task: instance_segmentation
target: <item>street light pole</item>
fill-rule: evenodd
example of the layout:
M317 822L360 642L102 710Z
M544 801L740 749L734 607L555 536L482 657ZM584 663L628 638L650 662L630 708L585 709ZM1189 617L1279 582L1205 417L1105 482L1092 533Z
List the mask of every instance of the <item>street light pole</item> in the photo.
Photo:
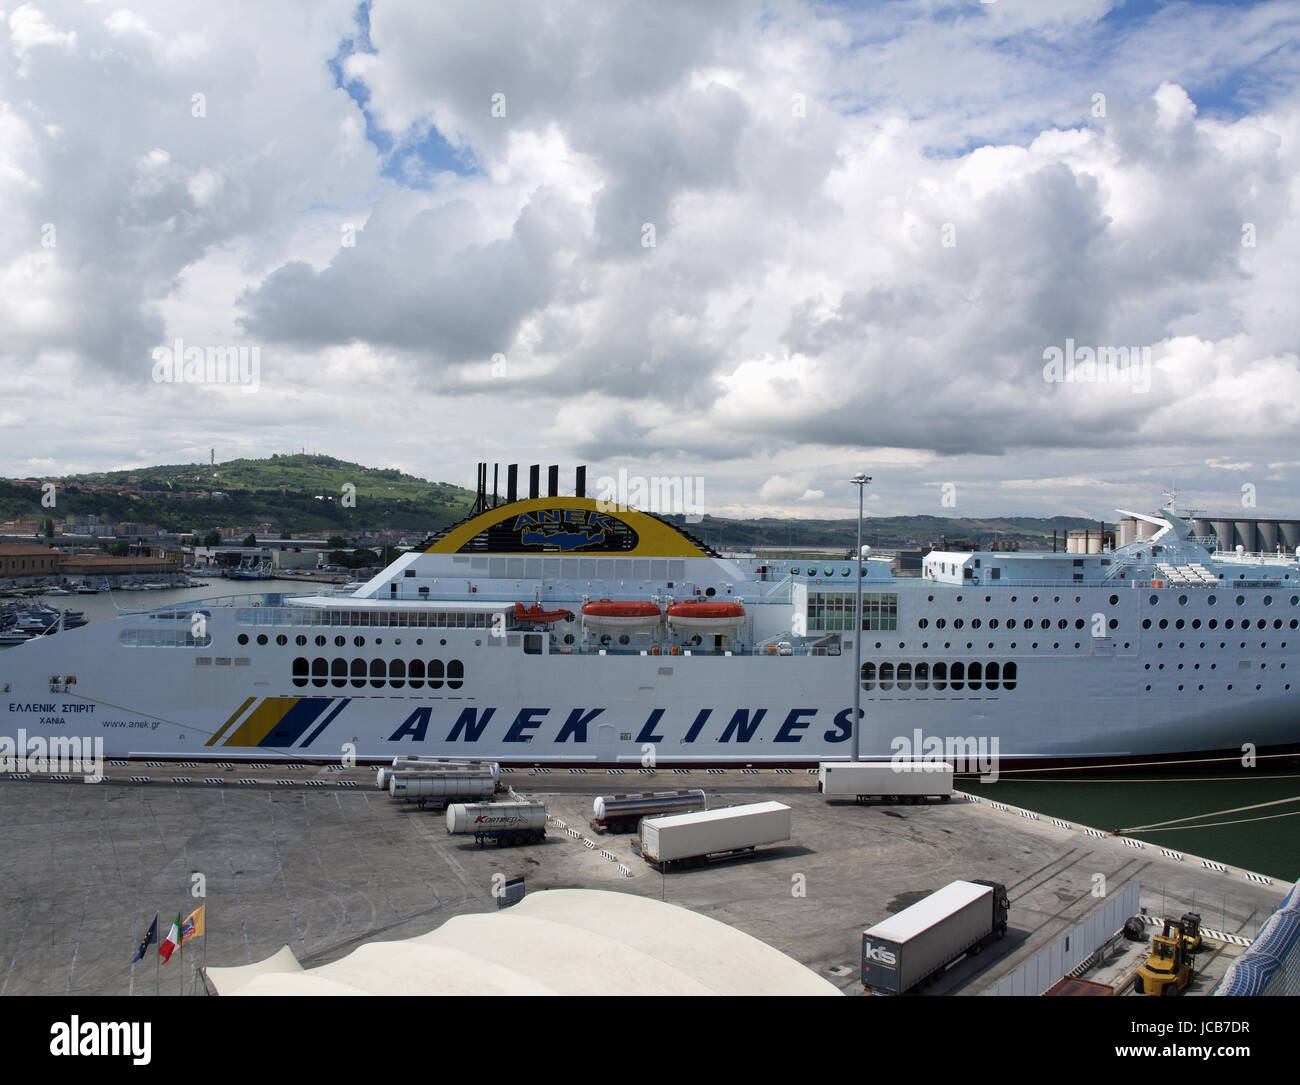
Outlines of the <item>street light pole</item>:
M862 603L862 537L863 497L864 485L871 483L871 478L860 472L849 481L859 488L859 511L857 525L857 581L854 640L855 646L855 666L853 676L853 715L851 723L851 761L859 762L860 734L861 645L863 620Z

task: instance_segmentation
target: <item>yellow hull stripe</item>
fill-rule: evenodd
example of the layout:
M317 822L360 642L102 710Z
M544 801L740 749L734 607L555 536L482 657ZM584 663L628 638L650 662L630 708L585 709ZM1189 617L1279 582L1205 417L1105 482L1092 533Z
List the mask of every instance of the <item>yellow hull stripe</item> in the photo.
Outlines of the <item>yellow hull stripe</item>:
M254 697L249 697L243 703L227 720L222 726L205 744L208 747L216 745L224 734L241 715L245 712L255 699Z
M263 699L258 706L223 744L227 746L250 747L258 747L270 732L298 702L298 697L274 697Z

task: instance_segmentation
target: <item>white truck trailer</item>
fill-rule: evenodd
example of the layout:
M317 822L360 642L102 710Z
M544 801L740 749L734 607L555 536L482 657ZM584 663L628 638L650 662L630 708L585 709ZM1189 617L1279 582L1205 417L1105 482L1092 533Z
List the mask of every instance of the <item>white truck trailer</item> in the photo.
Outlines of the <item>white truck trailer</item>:
M968 953L979 953L990 940L1004 936L1008 926L1009 903L1004 885L983 881L955 881L864 932L862 942L862 984L868 992L880 994L902 994L922 983L931 983L949 966Z
M647 862L663 870L678 866L702 865L712 857L736 852L751 851L758 846L791 839L791 810L783 804L769 801L714 810L644 819L641 823L641 854Z
M827 800L844 799L861 803L876 800L899 802L920 802L932 796L948 802L953 788L953 766L945 762L921 760L884 760L886 761L820 762L818 772L818 787Z

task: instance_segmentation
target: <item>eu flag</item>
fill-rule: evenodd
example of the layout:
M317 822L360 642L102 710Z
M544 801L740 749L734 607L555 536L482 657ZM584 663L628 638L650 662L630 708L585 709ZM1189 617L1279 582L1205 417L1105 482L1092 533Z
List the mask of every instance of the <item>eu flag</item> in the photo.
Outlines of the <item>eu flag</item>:
M136 954L131 962L133 964L143 959L149 946L157 943L158 925L158 917L156 913L154 920L139 947Z

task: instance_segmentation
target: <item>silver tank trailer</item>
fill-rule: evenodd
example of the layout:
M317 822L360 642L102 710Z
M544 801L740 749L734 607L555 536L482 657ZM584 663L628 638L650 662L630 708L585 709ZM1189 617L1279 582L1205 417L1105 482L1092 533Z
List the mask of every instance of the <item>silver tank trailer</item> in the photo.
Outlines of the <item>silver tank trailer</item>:
M416 772L428 774L473 771L489 771L496 782L500 781L500 766L498 762L468 759L428 758L404 755L393 759L392 767L381 767L376 773L376 785L378 790L389 790L389 782L396 772Z
M704 791L697 789L626 795L598 796L593 803L593 824L603 825L613 822L633 823L643 817L669 814L688 813L707 809L707 799Z
M400 755L393 758L391 763L393 768L416 769L424 769L432 771L439 771L445 769L477 768L490 769L495 777L500 778L500 764L495 761L469 758L435 757L416 755Z
M545 839L547 812L544 803L528 800L497 803L457 803L449 805L446 812L447 834L462 835L472 834L481 848L489 839L497 844L539 843Z
M495 790L495 781L489 772L475 770L466 772L446 772L432 773L395 771L389 780L389 793L395 799L407 799L454 798L463 799L491 797Z

